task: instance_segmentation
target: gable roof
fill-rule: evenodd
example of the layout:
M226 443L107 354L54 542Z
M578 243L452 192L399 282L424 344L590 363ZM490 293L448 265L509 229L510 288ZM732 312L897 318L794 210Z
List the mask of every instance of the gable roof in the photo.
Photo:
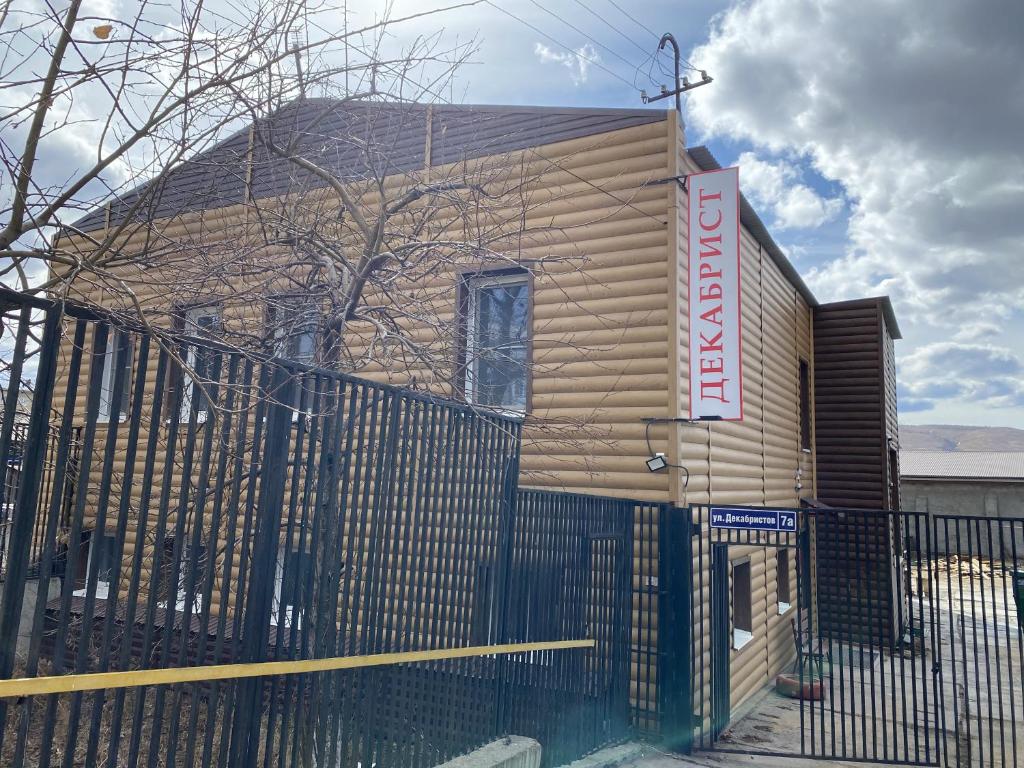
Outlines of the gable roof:
M950 480L957 479L982 480L982 479L1024 481L1024 452L968 451L934 451L900 450L900 473L902 478L921 478Z
M811 307L818 306L818 302L797 271L771 236L763 222L745 197L741 192L740 201L740 216L741 222L761 246L784 275ZM722 167L706 146L695 146L687 150L688 154L702 171L718 170Z
M302 99L290 103L259 123L259 130L302 135L302 153L320 163L326 163L338 177L353 179L401 173L472 158L494 155L666 120L667 110L470 105L436 105L342 101L331 99ZM135 217L141 221L165 218L187 212L218 208L241 203L245 196L249 140L249 126L187 161L165 176ZM250 186L253 200L284 194L310 177L297 173L295 165L270 153L257 142L253 152ZM77 231L91 231L104 227L109 204L111 224L123 221L148 185L144 184L86 214L72 226ZM430 112L430 159L426 158L428 108Z

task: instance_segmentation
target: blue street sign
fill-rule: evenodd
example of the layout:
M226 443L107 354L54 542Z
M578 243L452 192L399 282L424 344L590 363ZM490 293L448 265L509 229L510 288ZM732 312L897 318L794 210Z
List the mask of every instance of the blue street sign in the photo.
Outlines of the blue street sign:
M797 528L797 511L789 510L765 509L733 507L710 507L710 523L712 528L742 530L796 532Z

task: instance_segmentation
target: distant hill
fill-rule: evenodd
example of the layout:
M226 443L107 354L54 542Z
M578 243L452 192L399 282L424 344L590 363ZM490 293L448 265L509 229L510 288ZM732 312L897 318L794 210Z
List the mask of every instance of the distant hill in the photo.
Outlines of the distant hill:
M1024 429L1005 427L987 427L944 425L900 425L900 447L905 450L974 451L1024 451Z

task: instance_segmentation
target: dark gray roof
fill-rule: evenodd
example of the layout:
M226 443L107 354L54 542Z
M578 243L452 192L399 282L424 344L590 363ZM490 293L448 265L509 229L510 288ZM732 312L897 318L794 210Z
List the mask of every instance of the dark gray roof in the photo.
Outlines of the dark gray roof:
M406 172L424 168L427 125L425 104L345 102L328 99L306 99L290 103L257 124L257 130L284 137L301 136L301 153L320 163L327 163L338 177L353 179ZM517 150L666 120L666 110L468 105L435 105L431 107L431 164L436 165ZM134 217L141 221L169 217L189 211L218 208L243 202L249 131L248 127L186 162L163 178ZM269 153L257 140L254 152L251 186L253 198L259 199L310 187L309 178L297 173L294 165ZM111 223L121 222L149 185L143 185L109 202ZM104 205L77 221L73 229L89 231L104 227Z
M745 197L741 193L740 214L741 222L767 253L783 274L800 293L811 307L817 306L818 302L799 274L773 239L762 221ZM704 171L717 170L722 166L705 146L696 146L687 150L694 162Z

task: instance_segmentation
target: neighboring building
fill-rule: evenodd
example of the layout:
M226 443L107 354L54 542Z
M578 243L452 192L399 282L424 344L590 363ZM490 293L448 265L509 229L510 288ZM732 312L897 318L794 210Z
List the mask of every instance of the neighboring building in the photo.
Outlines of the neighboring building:
M942 552L979 552L992 547L994 552L1003 549L1011 556L1015 545L1018 558L1024 558L1024 541L1013 542L1010 536L1001 541L976 541L979 528L963 523L959 526L942 520L942 516L967 516L994 520L1024 517L1024 452L968 451L925 451L903 450L899 453L903 495L907 510L926 513L933 522L936 543ZM1015 526L1005 526L1007 532Z
M364 119L365 105L350 105L316 127L328 146L333 132L360 130L372 141L378 126L393 140L400 117L402 141L391 158L395 184L412 183L437 167L471 160L515 168L541 158L549 167L529 180L530 220L558 223L542 241L511 243L505 259L424 277L434 298L408 331L448 356L451 371L432 380L436 391L526 415L520 482L528 486L657 501L795 507L819 494L815 422L830 424L829 452L855 436L877 457L887 456L888 423L895 429L894 395L863 402L851 423L842 397L814 400L820 381L816 361L842 358L851 342L838 334L818 333L818 313L829 309L833 329L845 323L833 304L822 309L745 199L741 207L741 275L745 413L743 422L663 423L648 431L647 419L674 420L688 412L687 194L679 180L687 174L719 167L707 148L688 149L675 111L467 106L401 107L389 123L388 105L373 107L380 121ZM244 131L173 173L164 194L145 209L154 232L189 232L206 242L235 241L246 229L245 203L291 193L292 176L270 164L246 171L257 151L250 132ZM731 669L733 707L755 693L793 660L790 604L781 602L777 573L796 571L771 548L736 546L729 553L735 601L743 604L743 642L735 642ZM273 315L273 308L235 300L212 280L208 294L182 307L142 270L121 275L143 307L194 332L257 325ZM499 326L495 337L517 352L485 398L474 392L466 351L481 342L480 326ZM89 238L66 237L62 246L87 251L132 203L130 195L78 223ZM401 384L424 381L422 369L371 359L356 373ZM857 364L888 395L892 338L900 337L893 320L878 355ZM358 178L364 157L328 149L318 159L334 163L341 176ZM829 479L838 499L859 486L831 464ZM313 100L290 106L282 113L283 130L319 105ZM650 473L644 464L652 444L674 466L666 472ZM447 350L435 329L458 323L460 343ZM96 281L75 286L94 304L109 300ZM544 258L551 253L586 256L574 269ZM159 236L126 242L124 249L149 247ZM509 306L485 317L497 294ZM101 397L101 421L106 422L113 405ZM132 362L109 354L110 370ZM869 306L889 308L888 299L872 299ZM120 410L127 414L130 397L127 393ZM267 285L267 300L280 288ZM316 326L307 331L315 345Z
M814 321L817 466L817 501L830 507L898 511L902 507L898 464L899 428L897 414L894 340L902 337L888 296L827 304L816 308ZM864 531L864 520L848 525L840 516L821 517L817 547L820 620L826 631L858 637L889 638L893 642L902 635L902 612L894 608L899 592L895 583L900 547L899 519L895 516L877 516L872 531ZM873 594L850 594L850 584L881 585ZM852 549L848 543L863 537L863 545Z

